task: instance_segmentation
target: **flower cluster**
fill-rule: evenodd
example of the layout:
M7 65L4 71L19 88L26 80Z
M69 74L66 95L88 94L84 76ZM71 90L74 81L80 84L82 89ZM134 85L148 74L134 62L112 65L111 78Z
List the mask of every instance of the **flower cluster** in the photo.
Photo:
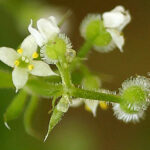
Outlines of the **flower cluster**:
M52 111L47 134L44 140L46 140L50 132L61 119L66 112L68 111L69 107L77 107L84 103L86 110L92 112L93 116L96 116L96 112L99 105L105 111L111 103L113 106L114 114L119 120L123 120L125 122L138 122L144 115L145 111L149 105L150 79L142 76L138 76L134 78L131 78L123 82L118 94L102 88L101 81L97 75L93 73L80 61L83 60L80 56L81 52L85 56L92 46L96 50L102 52L107 52L111 51L117 46L123 53L123 46L125 42L122 32L125 27L131 20L130 13L122 6L118 6L111 11L101 14L91 14L86 17L81 24L80 28L81 36L86 40L76 57L76 52L72 49L72 45L69 38L65 34L61 33L61 30L53 16L46 18L42 18L37 21L37 28L34 28L32 20L28 27L29 35L25 38L17 50L11 48L3 47L0 48L0 61L13 68L12 75L13 84L16 88L16 91L23 88L19 93L7 110L5 114L5 124L8 128L7 121L17 118L17 117L23 108L27 95L30 94L32 98L31 101L32 108L28 107L30 112L36 107L32 105L37 105L36 98L41 97L52 98ZM29 120L32 114L32 112L27 113L27 127L29 127ZM56 65L56 73L50 68L50 64ZM29 74L37 76L43 76L46 78L32 77L30 78ZM55 76L50 79L50 76ZM74 78L74 73L76 77ZM29 129L28 131L33 131Z
M0 60L9 66L14 68L12 75L13 82L16 88L16 91L18 91L18 89L23 88L26 83L28 79L28 75L29 73L33 75L40 76L47 76L56 75L47 64L42 61L38 60L33 60L37 58L38 58L39 54L37 52L37 45L32 35L29 35L22 43L20 47L17 51L17 53L14 49L5 47L0 48Z
M127 24L131 21L131 17L128 11L125 10L124 7L120 6L118 6L109 12L106 12L102 14L102 16L99 14L91 14L86 17L85 18L82 23L80 29L81 35L87 40L91 40L95 50L102 52L107 52L111 51L116 47L118 47L122 53L123 51L123 46L125 41L124 38L122 31Z

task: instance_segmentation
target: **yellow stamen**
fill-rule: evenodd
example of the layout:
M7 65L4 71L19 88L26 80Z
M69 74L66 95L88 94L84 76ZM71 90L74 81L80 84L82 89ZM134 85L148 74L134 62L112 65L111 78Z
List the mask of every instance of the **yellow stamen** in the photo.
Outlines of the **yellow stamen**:
M90 108L86 105L85 106L85 110L89 112L92 112Z
M40 55L36 52L35 51L32 55L32 58L38 58L39 56Z
M28 68L30 71L33 70L34 66L35 65L30 64L28 67Z
M16 51L20 54L24 53L23 52L23 49L21 48Z
M14 62L15 66L19 66L20 62L17 60Z
M108 106L106 102L100 101L99 106L100 104L101 109L106 110L108 109Z

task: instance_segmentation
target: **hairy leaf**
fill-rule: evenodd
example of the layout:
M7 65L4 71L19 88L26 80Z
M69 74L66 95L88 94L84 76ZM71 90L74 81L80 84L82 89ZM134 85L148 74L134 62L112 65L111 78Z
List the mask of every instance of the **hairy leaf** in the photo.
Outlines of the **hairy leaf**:
M31 93L35 94L39 96L45 97L49 97L47 98L57 95L59 95L60 92L60 96L62 91L62 86L61 84L57 84L48 82L43 81L45 80L31 79L33 80L29 80L25 88L29 93Z
M48 136L52 130L59 122L63 116L64 114L64 112L58 111L56 106L55 108L50 119L48 130L48 131L45 137L44 141L47 141L45 140L49 137Z

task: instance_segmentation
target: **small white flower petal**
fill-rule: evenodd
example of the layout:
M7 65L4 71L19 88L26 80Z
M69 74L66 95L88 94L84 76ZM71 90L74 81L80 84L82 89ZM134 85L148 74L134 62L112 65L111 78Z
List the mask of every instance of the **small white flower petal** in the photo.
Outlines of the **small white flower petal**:
M54 16L51 16L48 18L51 23L55 26L57 26L57 22Z
M52 71L49 65L45 63L42 61L33 61L31 62L34 67L33 69L30 73L37 76L45 76L58 75Z
M32 54L37 51L37 45L35 39L32 35L28 35L30 36L27 36L24 40L21 45L21 47L23 50L23 56L26 56L30 58L31 56L32 58Z
M129 12L127 11L126 10L126 15L124 19L124 21L120 27L119 28L120 31L123 30L123 29L126 25L130 23L131 19L131 16Z
M124 36L120 34L121 33L116 30L112 29L107 29L107 30L111 35L113 40L116 45L120 50L122 53L123 51L123 47L125 40L124 41Z
M39 31L38 31L34 28L32 26L32 19L31 22L29 26L28 25L28 29L31 35L35 38L36 42L40 47L44 45L44 40Z
M37 21L37 25L38 29L40 32L45 41L46 42L47 42L52 39L55 35L59 33L60 31L56 23L54 23L54 18L50 18L50 19L51 20L47 19L41 18L43 19L40 19Z
M85 100L85 104L90 108L92 112L94 117L96 116L96 113L97 107L99 103L99 101L95 100Z
M122 6L120 5L118 6L116 6L113 10L112 8L111 12L124 12L125 10L126 9Z
M28 74L27 70L22 68L17 67L15 68L14 69L12 73L12 78L14 86L15 84L16 90L23 88L26 83L28 79Z
M19 55L14 49L5 47L1 47L0 50L0 60L4 63L11 67L15 67L14 66L15 61L19 58Z
M110 28L118 28L120 25L121 27L121 25L124 21L124 15L122 13L116 12L107 12L103 14L104 24L105 27Z
M78 98L77 99L73 99L71 105L70 103L70 107L78 107L82 105L83 101L82 99Z
M121 31L131 20L131 16L129 12L125 10L123 6L119 6L115 7L112 11L108 12L106 12L103 14L103 18L105 27L110 28L116 28Z

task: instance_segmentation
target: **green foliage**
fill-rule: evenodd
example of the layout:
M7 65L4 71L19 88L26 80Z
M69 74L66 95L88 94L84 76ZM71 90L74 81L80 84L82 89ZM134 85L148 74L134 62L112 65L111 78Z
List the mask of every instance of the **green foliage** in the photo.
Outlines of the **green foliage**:
M8 107L4 115L4 120L7 127L7 122L15 119L19 117L22 112L25 105L25 104L27 97L27 93L25 91L21 90L18 94L12 101L10 105Z
M27 108L26 109L24 116L24 125L26 132L30 135L34 137L37 137L36 133L33 127L33 120L36 109L38 105L39 100L37 96L32 96L29 103Z
M52 130L61 120L64 114L64 112L60 111L57 110L57 107L56 107L53 112L49 122L48 131L46 136L45 137L44 141L47 141L45 140L49 137L48 136Z
M12 82L11 75L10 73L2 70L0 70L0 88L14 88L14 86Z
M56 95L61 95L62 91L62 85L57 83L48 82L44 80L40 79L40 80L37 78L29 80L25 88L29 93L31 93L35 94L39 96L48 98Z
M33 120L36 109L38 105L38 100L40 97L45 98L52 100L52 113L50 119L47 133L44 140L45 141L50 133L53 129L59 122L72 104L74 100L78 99L79 102L84 102L88 100L93 108L93 110L89 107L93 112L97 112L96 111L99 101L112 102L118 118L124 118L124 120L128 121L136 119L139 120L138 116L142 117L144 109L146 108L142 109L142 114L140 114L139 107L148 106L146 101L149 95L150 85L149 79L142 78L141 80L137 79L133 81L134 85L141 84L142 89L140 86L135 86L129 87L127 83L124 84L128 86L121 94L117 95L114 93L107 90L102 91L101 86L101 81L97 74L92 73L83 63L88 53L92 47L97 48L102 48L102 52L110 52L116 45L122 52L122 48L124 44L124 39L121 35L120 37L122 25L128 24L130 18L129 13L119 6L115 12L121 14L116 16L123 16L123 18L113 23L117 24L123 20L122 24L119 27L117 26L112 29L112 28L103 24L107 21L109 26L109 20L101 19L100 15L92 15L87 17L83 22L81 26L81 33L85 40L84 44L80 48L76 58L76 52L72 48L71 43L67 36L59 33L59 29L54 17L47 19L43 19L41 23L37 22L39 33L35 35L35 29L29 25L31 33L41 42L37 42L37 45L39 45L42 59L47 63L46 66L49 67L47 64L54 64L57 69L55 70L59 76L37 77L29 76L29 79L27 83L24 87L13 100L9 107L4 115L4 120L7 127L8 127L7 122L15 119L20 115L25 105L26 100L29 93L31 96L31 98L28 106L25 112L24 119L24 125L26 130L28 134L32 136L36 136L36 133L33 127ZM0 71L0 88L13 88L13 85L11 81L11 76L9 72ZM23 68L26 62L26 67L28 67L29 60L28 61L20 64ZM45 32L49 29L55 29L58 31ZM7 55L0 58L3 60L7 59ZM30 71L34 74L34 66ZM129 107L133 104L134 106L130 111ZM43 76L48 75L47 70L45 69L46 74ZM141 102L145 102L144 106ZM136 104L140 104L138 108ZM128 84L131 85L131 80ZM62 23L60 21L59 27ZM24 59L22 56L20 60ZM115 106L114 102L118 104ZM111 14L109 18L112 18ZM59 102L56 104L57 100ZM94 102L96 104L94 107ZM111 19L110 22L113 22ZM123 13L122 11L126 11ZM12 66L13 68L13 61Z

